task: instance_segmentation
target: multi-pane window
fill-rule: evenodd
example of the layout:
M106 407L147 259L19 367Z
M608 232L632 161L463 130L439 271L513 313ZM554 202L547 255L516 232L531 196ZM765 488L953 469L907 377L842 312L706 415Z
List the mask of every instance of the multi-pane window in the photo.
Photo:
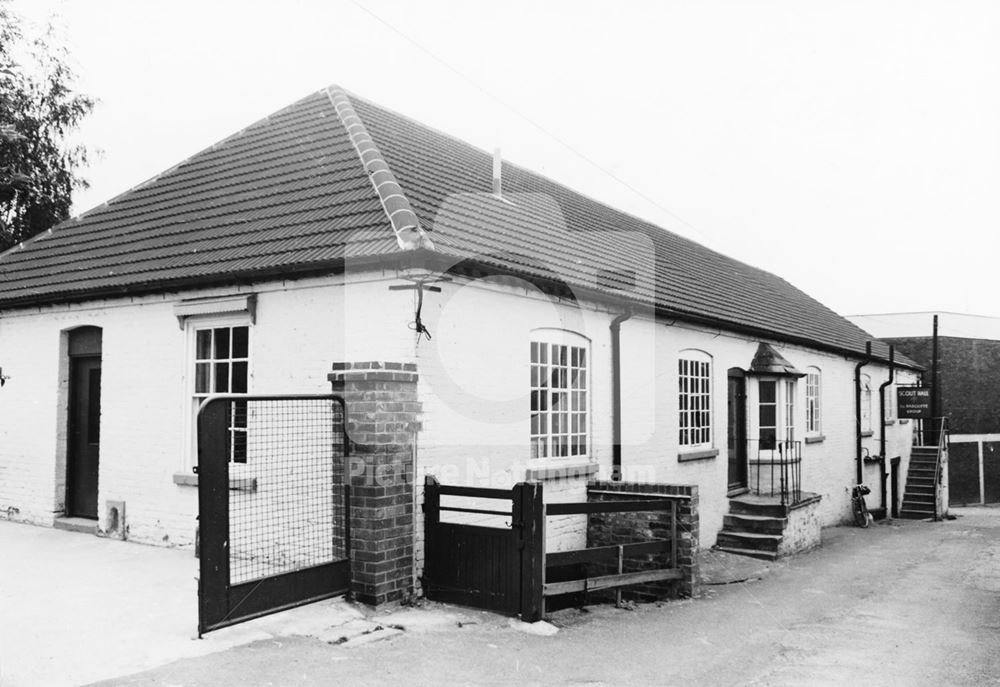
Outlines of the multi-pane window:
M776 446L778 427L778 415L777 382L773 380L760 380L758 384L758 425L759 449L764 450L773 450Z
M806 432L810 434L817 434L821 433L821 379L819 369L811 368L807 374L806 379Z
M795 399L797 387L797 380L793 379L785 379L784 384L785 397L784 400L784 437L786 441L793 441L795 437L794 423L795 417Z
M871 432L872 393L870 376L866 375L861 375L861 395L860 400L861 422L861 428L862 432Z
M531 393L531 458L581 456L586 456L588 451L587 432L587 352L585 347L542 341L534 341L530 343Z
M247 393L249 384L249 326L223 326L195 330L195 393L196 404L212 393ZM229 429L229 442L230 458L232 462L245 463L247 459L247 403L242 401L234 401L231 405Z
M787 378L782 380L770 379L760 379L758 383L758 427L759 449L764 450L780 449L784 444L795 440L795 424L797 380Z
M693 447L710 446L712 442L711 413L711 362L704 359L683 357L678 360L679 406L679 446L684 447Z

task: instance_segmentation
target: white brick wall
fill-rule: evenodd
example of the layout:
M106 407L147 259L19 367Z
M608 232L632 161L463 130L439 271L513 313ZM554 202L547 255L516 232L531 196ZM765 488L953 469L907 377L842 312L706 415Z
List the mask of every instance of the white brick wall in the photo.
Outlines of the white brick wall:
M610 320L618 313L589 303L581 312L573 303L557 302L517 279L464 280L442 284L442 293L426 293L422 318L434 337L418 341L413 329L414 292L386 289L401 280L380 273L348 277L346 288L332 278L270 283L245 288L258 294L257 321L252 331L251 391L262 393L325 393L330 389L326 376L333 361L379 360L417 363L424 414L417 452L417 476L430 471L444 483L507 487L526 478L527 467L572 461L529 461L529 343L536 328L564 328L590 339L590 452L606 478L611 470ZM64 468L58 461L59 446L65 446L65 415L60 413L60 332L89 324L103 328L102 435L99 505L102 517L106 500L125 500L130 539L183 545L192 541L197 509L196 489L173 483L175 472L189 471L185 418L189 408L190 336L179 327L172 309L180 294L3 313L0 323L0 363L11 378L0 394L0 515L47 524L62 511ZM727 368L749 366L759 339L652 319L640 313L622 325L623 395L623 464L626 479L699 485L701 505L701 546L712 545L727 509L726 400ZM803 446L803 489L823 495L819 516L825 525L847 519L849 488L854 480L854 360L771 341L795 367L819 366L823 374L823 443ZM715 458L690 462L678 462L676 361L680 351L693 348L712 355ZM546 482L547 500L584 499L586 477ZM901 455L905 477L911 424L889 425L888 456ZM581 541L579 529L550 522L549 536L553 546L565 547ZM866 366L875 387L887 377L885 366ZM804 382L799 383L797 427L804 428ZM234 289L185 292L184 298L232 293ZM878 427L864 445L878 453ZM865 479L878 491L874 467L868 466ZM416 536L423 534L418 508Z
M190 406L189 334L180 328L172 307L181 299L234 293L237 289L219 289L143 298L113 300L3 313L0 323L0 363L11 378L0 394L0 516L49 525L63 511L65 466L56 461L60 446L66 446L65 415L57 410L66 400L59 390L61 331L84 325L101 326L103 333L101 444L99 490L99 516L108 500L125 500L129 539L160 544L191 544L195 533L198 490L173 483L174 473L190 473L187 418ZM413 337L406 324L412 316L412 294L386 291L386 282L353 277L347 289L327 279L261 284L243 290L258 293L257 319L251 335L251 391L258 393L329 393L328 374L334 361L356 359L411 360Z
M425 300L424 319L435 337L417 346L424 427L419 439L418 470L435 474L442 483L506 488L525 478L526 468L537 463L557 465L560 461L532 461L528 459L529 413L529 344L534 328L561 327L587 336L591 343L591 387L592 453L605 476L611 471L610 323L616 313L590 303L582 314L569 304L555 302L522 281L494 280L457 280ZM653 319L640 314L622 325L623 463L624 479L698 485L701 505L699 538L703 548L713 545L728 507L726 431L727 371L730 367L748 368L760 339ZM803 446L802 489L823 495L818 516L825 525L845 521L849 515L849 490L855 479L854 361L836 355L770 341L799 370L816 365L822 372L823 442ZM714 446L720 453L712 459L684 462L678 460L677 357L685 349L698 349L712 355ZM582 479L545 482L546 501L585 497ZM908 455L910 425L889 425L888 455ZM805 433L805 380L798 383L795 423L801 439ZM549 525L550 544L564 549L578 534L573 530ZM885 366L869 365L864 368L876 387L888 375ZM864 443L874 455L878 453L878 432ZM755 406L748 405L753 438ZM873 418L878 414L877 393L873 400ZM877 489L877 475L865 476Z

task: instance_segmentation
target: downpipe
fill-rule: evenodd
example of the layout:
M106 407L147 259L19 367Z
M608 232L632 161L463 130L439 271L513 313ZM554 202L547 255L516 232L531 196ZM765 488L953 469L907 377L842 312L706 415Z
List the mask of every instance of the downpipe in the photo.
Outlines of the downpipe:
M889 352L889 375L888 380L882 383L879 388L880 418L880 450L879 454L880 480L881 503L884 511L883 518L889 517L890 511L887 501L886 446L886 431L885 396L887 387L893 384L895 371L894 356L894 346L890 345Z
M614 318L611 323L612 387L612 428L613 432L612 443L612 471L611 480L620 482L622 478L622 416L621 375L621 324L631 318L634 313L629 305L624 313Z

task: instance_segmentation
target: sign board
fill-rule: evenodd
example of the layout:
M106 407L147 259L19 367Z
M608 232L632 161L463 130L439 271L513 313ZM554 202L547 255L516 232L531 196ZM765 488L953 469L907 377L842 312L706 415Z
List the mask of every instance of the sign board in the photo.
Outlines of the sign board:
M902 419L931 419L931 387L897 387L897 418Z

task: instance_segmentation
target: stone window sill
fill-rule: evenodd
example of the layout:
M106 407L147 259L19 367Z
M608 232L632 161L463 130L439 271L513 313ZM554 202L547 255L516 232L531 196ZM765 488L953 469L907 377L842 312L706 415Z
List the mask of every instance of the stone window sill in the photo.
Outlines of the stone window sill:
M577 478L585 478L597 473L599 468L598 464L592 462L563 465L553 464L535 467L530 467L526 469L526 480L532 480L564 479Z
M719 449L711 449L706 449L678 452L678 462L688 462L712 459L719 455Z
M825 439L825 435L816 435L812 436L806 436L804 440L806 444L811 444L822 443Z
M244 478L230 477L229 482L229 487L230 491L257 492L257 478ZM172 476L174 484L181 486L197 487L199 483L199 478L198 474L176 473Z
M861 432L861 437L864 438L869 438L873 436L874 436L874 432L870 430L869 431L865 431Z

